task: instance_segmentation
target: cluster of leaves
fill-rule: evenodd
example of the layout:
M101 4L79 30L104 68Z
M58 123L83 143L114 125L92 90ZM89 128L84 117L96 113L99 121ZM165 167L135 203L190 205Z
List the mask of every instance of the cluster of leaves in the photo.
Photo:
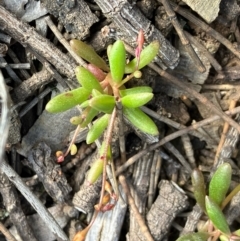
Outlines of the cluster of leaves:
M215 241L219 237L221 241L234 240L240 240L240 229L232 233L228 225L225 217L222 210L232 198L239 190L239 185L226 197L231 181L232 169L229 163L225 163L220 165L214 174L209 184L208 195L206 193L204 178L201 172L197 169L194 170L191 177L194 191L194 195L197 202L204 212L208 217L211 222L207 221L207 226L200 231L195 233L186 234L176 240L178 241L207 241L209 237L213 237ZM213 224L215 231L209 233L209 225Z
M127 89L124 84L134 77L137 78L141 77L140 69L150 63L157 54L159 50L159 44L156 40L142 50L140 56L135 58L127 64L126 61L126 51L122 40L117 40L113 45L109 46L107 51L110 68L100 56L90 46L79 40L71 40L70 44L73 50L81 57L89 62L86 68L80 66L75 69L77 79L80 83L81 87L58 95L49 101L46 106L46 110L51 113L55 113L65 111L79 104L83 110L80 116L75 116L70 119L71 123L85 128L96 116L100 117L93 124L88 133L86 141L89 144L93 142L100 137L109 124L110 117L117 102L121 102L124 115L133 125L143 132L153 135L158 135L158 130L155 123L139 108L151 100L153 96L152 89L147 86L136 87Z

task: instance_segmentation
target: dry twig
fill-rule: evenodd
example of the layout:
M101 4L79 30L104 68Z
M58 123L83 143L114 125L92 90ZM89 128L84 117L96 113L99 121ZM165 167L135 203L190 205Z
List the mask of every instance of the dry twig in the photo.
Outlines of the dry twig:
M197 69L201 72L205 72L206 70L206 69L202 62L194 50L187 36L186 35L177 19L176 15L168 1L169 0L161 0L162 4L163 4L167 14L169 16L172 23L174 27L177 32L180 39L182 43L185 47L188 53L196 65Z
M116 170L116 175L118 175L128 168L130 166L140 158L144 155L150 151L154 150L159 147L172 140L176 138L200 127L211 123L221 118L218 116L213 116L202 121L195 123L192 125L184 129L178 131L165 137L159 141L159 142L149 146L149 147L139 152L135 155L128 159L127 162L120 167ZM238 107L230 111L226 111L226 115L227 114L233 115L240 112L240 107Z
M205 31L211 36L213 37L221 43L227 48L236 56L239 58L240 58L240 53L233 45L229 40L225 38L219 33L203 21L199 19L188 11L183 8L180 7L176 4L172 2L170 2L174 10L175 11L177 12L187 19L195 25L201 28ZM160 2L162 2L162 0L157 0Z
M147 241L154 241L154 240L149 231L145 223L143 218L140 214L137 207L136 206L134 200L131 195L125 178L122 174L119 178L119 180L125 193L126 193L129 205L130 205L131 209L132 210L142 232L142 233L145 237Z

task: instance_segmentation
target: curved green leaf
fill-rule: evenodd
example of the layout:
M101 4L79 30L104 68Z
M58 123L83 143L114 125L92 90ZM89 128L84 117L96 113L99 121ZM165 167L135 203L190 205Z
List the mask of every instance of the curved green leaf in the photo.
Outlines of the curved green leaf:
M94 89L98 90L99 92L103 92L103 90L97 78L90 72L86 69L80 66L79 66L77 67L76 67L75 71L77 79L82 86L83 87L88 90L91 91Z
M225 197L230 185L231 181L232 169L229 163L224 163L218 167L211 180L209 186L209 195L211 199L215 201L220 206Z
M149 64L156 56L159 50L160 46L158 41L156 40L151 43L145 48L142 51L140 55L139 68L140 69ZM131 62L127 64L125 68L125 74L132 73L136 70L137 62L137 58L134 58Z
M186 234L178 238L176 241L207 241L210 236L208 233L200 232L196 233L194 232L192 233Z
M88 144L89 144L93 143L96 139L100 137L106 128L108 124L109 118L109 114L106 114L101 117L95 122L94 122L87 135L86 142Z
M56 113L65 111L85 101L89 96L91 92L82 87L75 89L58 95L56 96L48 102L46 106L46 110L51 113Z
M141 93L139 94L133 94L125 96L121 98L122 105L129 108L134 108L139 107L144 105L148 102L153 98L153 94L151 93Z
M92 92L92 97L96 97L97 96L102 95L102 93L95 89L93 89Z
M82 108L83 109L89 106L89 99L85 101L79 106Z
M225 217L221 210L221 209L217 203L209 198L211 197L206 196L205 201L206 207L206 211L209 218L212 222L216 229L219 229L222 233L226 234L230 234L231 233Z
M194 192L194 196L197 202L200 206L204 212L206 212L205 203L205 195L206 197L205 185L204 178L201 171L197 169L194 169L191 176L192 183Z
M74 52L81 57L91 63L104 70L108 72L109 70L108 66L107 65L103 59L99 56L91 46L81 41L76 39L72 39L70 42L70 45Z
M95 109L102 112L109 114L111 114L115 105L115 98L113 96L107 95L101 95L94 97L89 101L89 105Z
M89 171L87 177L87 181L90 183L88 184L92 184L99 178L103 171L103 164L104 164L102 159L98 159L94 161Z
M151 87L147 86L140 86L136 87L127 89L120 90L119 92L121 97L128 95L136 94L147 93L152 93L152 91L153 91Z
M121 40L117 40L113 45L110 51L109 56L109 63L111 72L112 80L116 83L120 83L123 77L125 68L126 60L126 53L124 45L122 41Z
M81 116L83 120L82 124L81 122L81 127L83 128L87 126L93 119L93 118L97 116L98 112L97 110L89 106L90 107L88 107L82 112Z
M101 157L105 155L106 155L105 150L105 141L103 141L99 151L99 156ZM112 152L111 147L112 146L108 145L107 154L107 159L108 161L112 160Z
M123 112L127 119L136 127L140 130L144 132L155 136L159 134L157 127L150 117L149 117L142 111L138 108L129 108L123 107Z

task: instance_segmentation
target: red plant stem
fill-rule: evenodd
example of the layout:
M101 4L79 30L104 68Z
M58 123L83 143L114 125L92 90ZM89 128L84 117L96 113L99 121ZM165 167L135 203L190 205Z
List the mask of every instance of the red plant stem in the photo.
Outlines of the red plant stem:
M65 151L64 156L65 158L68 154L71 148L72 144L74 144L74 143L79 132L81 127L82 126L78 125L74 133L74 136L73 136L71 141L66 152Z
M105 144L103 154L101 158L102 158L104 163L103 164L103 169L102 182L102 186L100 199L99 204L99 210L101 210L102 204L103 199L105 190L106 174L107 156L108 149L111 143L112 138L112 134L114 126L114 124L116 116L116 108L115 106L111 115L109 123L106 134L105 141L104 139Z

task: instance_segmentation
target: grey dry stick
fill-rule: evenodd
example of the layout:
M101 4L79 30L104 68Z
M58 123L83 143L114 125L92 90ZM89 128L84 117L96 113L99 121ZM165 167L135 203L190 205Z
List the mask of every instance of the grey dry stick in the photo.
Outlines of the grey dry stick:
M36 32L34 28L30 27L27 23L24 23L16 18L16 17L4 8L4 7L0 6L0 29L7 33L17 41L23 45L24 47L28 47L32 49L42 56L50 63L55 66L58 72L72 79L75 75L74 69L77 66L75 61L70 57L63 53L55 46L48 40Z
M177 32L180 39L182 43L185 47L188 53L196 65L197 69L201 72L205 72L206 70L206 69L202 62L194 50L188 38L184 32L180 24L177 19L175 12L172 10L171 6L168 1L169 0L161 0L164 7L168 16L169 16L172 23L174 27Z
M139 152L127 160L127 162L125 163L120 167L116 170L116 176L120 175L121 173L134 163L140 158L144 155L150 151L152 151L170 141L182 135L186 134L191 131L201 127L202 126L212 123L212 122L217 120L221 118L220 117L216 115L209 118L205 119L190 126L175 132L167 136L162 139L157 143L153 144L147 148ZM240 107L237 107L232 110L228 111L225 112L228 114L233 115L240 112Z
M188 11L183 8L180 7L176 4L170 1L170 3L172 6L174 10L187 19L195 25L201 28L221 43L227 48L235 55L239 58L240 58L240 52L235 48L234 47L230 41L222 36L222 35L212 28L207 24L203 21L199 19ZM158 1L162 3L162 0L158 0Z

